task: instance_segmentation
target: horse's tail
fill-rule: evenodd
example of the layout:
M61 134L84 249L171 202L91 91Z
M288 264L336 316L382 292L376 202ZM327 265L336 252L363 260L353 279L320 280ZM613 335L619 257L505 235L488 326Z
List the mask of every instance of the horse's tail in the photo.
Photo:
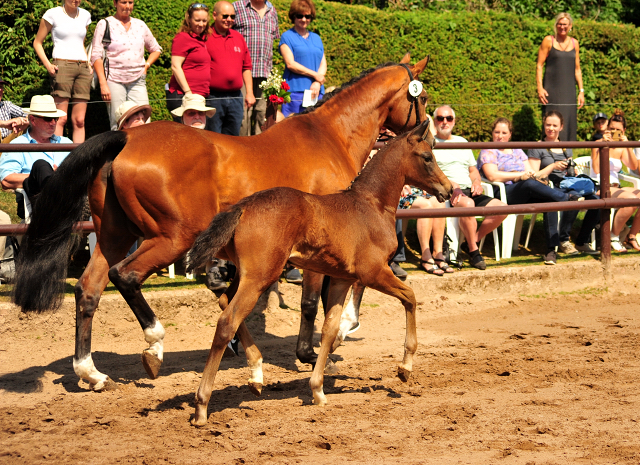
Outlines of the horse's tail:
M231 241L243 213L243 208L236 204L231 210L217 214L213 219L208 228L199 235L194 244L186 256L185 261L187 272L192 272L197 269L206 265L218 252L222 248Z
M113 132L109 131L91 138L70 153L49 179L34 203L30 223L22 241L16 265L16 279L11 300L25 312L39 312L58 309L62 303L70 251L74 242L72 234L74 224L81 219L89 184L95 177L105 163L112 161L125 146L127 135L123 132Z

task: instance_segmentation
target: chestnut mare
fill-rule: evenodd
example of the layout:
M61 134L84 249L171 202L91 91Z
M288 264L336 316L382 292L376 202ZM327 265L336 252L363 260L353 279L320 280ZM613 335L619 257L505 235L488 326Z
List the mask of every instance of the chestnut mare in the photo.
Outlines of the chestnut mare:
M138 319L149 347L143 351L143 365L151 378L156 378L163 358L164 329L140 291L142 284L149 275L178 260L188 251L198 234L205 229L214 216L254 192L277 186L293 187L307 192L326 194L345 188L362 167L383 125L399 133L425 120L426 92L417 98L409 94L409 84L426 66L427 58L409 67L407 54L401 64L389 63L364 72L323 100L312 111L288 118L259 135L248 137L227 136L170 122L156 122L129 130L104 133L90 139L71 153L55 172L36 201L30 225L22 243L13 300L24 311L45 311L59 306L62 300L73 226L79 220L87 191L97 238L97 245L87 267L75 287L76 305L76 342L73 362L75 373L97 391L116 386L109 377L96 369L91 356L91 321L109 279L120 292ZM303 362L312 363L316 359L311 342L323 275L305 271L301 309L302 315L296 356ZM238 333L244 348L254 345L242 324ZM138 236L145 239L135 253L125 258L127 252Z
M388 264L397 247L394 224L398 199L405 183L424 189L443 202L451 196L452 185L437 165L432 150L435 140L429 129L429 121L425 121L418 128L397 138L375 156L353 183L350 189L334 194L319 196L286 187L272 188L247 197L227 211L217 215L206 230L198 238L187 256L188 270L204 265L224 248L226 254L237 266L237 276L225 294L231 301L219 299L223 310L216 327L214 338L196 397L196 411L192 423L201 426L207 423L207 409L216 373L225 348L237 329L252 310L261 294L277 280L285 263L289 261L298 267L331 277L328 300L328 308L322 330L321 346L310 382L314 404L325 405L327 401L323 391L323 373L328 354L333 351L343 306L348 290L355 281L401 300L406 312L406 334L404 358L398 369L398 376L405 382L411 375L413 359L417 346L415 315L416 301L413 290L393 274ZM251 369L250 388L259 395L262 385L262 356L254 345L247 350L247 358Z

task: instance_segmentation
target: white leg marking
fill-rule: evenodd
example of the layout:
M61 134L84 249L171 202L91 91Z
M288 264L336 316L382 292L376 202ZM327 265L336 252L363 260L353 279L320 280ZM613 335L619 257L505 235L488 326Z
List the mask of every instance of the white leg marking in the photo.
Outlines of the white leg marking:
M263 359L261 357L258 361L253 364L249 364L251 375L249 379L249 383L254 383L262 385L263 383L263 376L262 363Z
M316 390L312 389L313 397L313 402L314 404L319 406L323 406L327 404L327 400L325 395L323 391L323 387L322 386Z
M82 379L88 381L92 390L99 391L105 387L105 383L109 380L108 376L99 372L95 367L90 354L81 360L73 359L73 365L75 373Z
M353 300L353 290L349 301L343 310L341 317L338 335L334 344L333 347L336 348L340 345L354 324L358 322L358 319L356 313L356 309Z
M156 355L159 360L163 361L163 340L165 335L165 331L161 323L156 319L154 326L144 330L145 341L149 343L149 347L145 351L150 353Z

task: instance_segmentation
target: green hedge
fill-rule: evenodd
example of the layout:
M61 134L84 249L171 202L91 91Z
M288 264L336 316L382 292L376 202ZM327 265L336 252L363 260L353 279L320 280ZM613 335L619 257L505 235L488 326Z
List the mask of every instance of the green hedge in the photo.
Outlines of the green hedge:
M459 117L456 132L472 140L490 140L490 124L498 115L514 118L517 140L534 140L539 137L540 109L536 102L535 63L538 47L544 36L552 32L552 23L510 13L482 12L388 12L364 7L317 1L318 18L312 26L323 38L329 68L327 78L327 85L339 85L363 70L389 60L396 61L408 50L416 60L430 53L432 60L422 78L430 95L430 103L452 103ZM574 32L581 45L581 59L588 106L579 112L579 138L587 139L591 132L591 117L597 111L611 112L616 106L624 109L630 121L629 131L632 138L640 138L640 112L637 108L640 83L640 34L635 26L576 21ZM3 77L13 84L6 89L5 98L17 102L28 102L32 95L49 92L46 70L39 63L31 45L43 12L55 4L49 0L5 0L0 6L0 66ZM170 53L171 41L190 1L138 0L133 14L147 23L164 49L161 59L150 69L148 87L154 110L154 119L170 119L164 104L164 85L170 77ZM107 130L106 113L103 103L91 104L87 123L88 135ZM91 11L94 21L90 29L91 36L96 20L112 13L112 1L96 0L90 5L85 1L82 6ZM291 26L286 14L290 3L276 0L282 32ZM275 52L276 65L282 70L282 58ZM94 94L91 101L99 101L99 96ZM51 38L46 42L50 53Z

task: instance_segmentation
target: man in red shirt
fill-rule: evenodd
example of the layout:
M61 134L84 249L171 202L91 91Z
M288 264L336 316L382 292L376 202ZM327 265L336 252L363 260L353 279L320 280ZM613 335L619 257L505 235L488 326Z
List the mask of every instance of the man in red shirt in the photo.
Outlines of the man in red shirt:
M224 1L219 1L214 5L213 16L214 21L210 36L206 43L207 49L211 57L211 66L210 94L207 100L207 105L216 109L216 115L207 123L207 129L219 133L238 136L244 115L244 105L251 108L255 103L251 67L251 60L245 40L239 32L231 29L235 20L235 11L231 3ZM246 94L243 100L241 89L244 82L246 89Z

